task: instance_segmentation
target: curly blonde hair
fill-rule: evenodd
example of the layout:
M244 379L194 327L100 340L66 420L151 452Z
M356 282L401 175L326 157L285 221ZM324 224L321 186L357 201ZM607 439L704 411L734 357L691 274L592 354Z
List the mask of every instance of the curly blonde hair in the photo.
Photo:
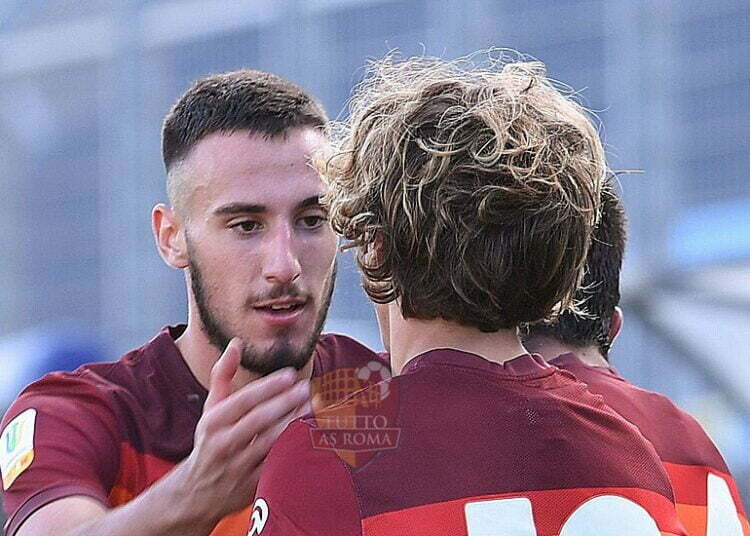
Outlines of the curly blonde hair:
M592 230L596 222L601 184L606 171L604 151L597 131L584 109L546 77L543 63L526 61L507 62L485 53L483 65L475 65L476 56L453 61L424 57L401 60L391 54L369 66L368 75L352 96L348 121L334 125L334 155L318 160L318 169L331 186L327 195L333 228L350 241L346 247L358 247L357 261L364 275L364 288L373 301L384 304L398 298L404 318L445 319L490 332L552 317L555 313L573 307L573 295L580 282Z

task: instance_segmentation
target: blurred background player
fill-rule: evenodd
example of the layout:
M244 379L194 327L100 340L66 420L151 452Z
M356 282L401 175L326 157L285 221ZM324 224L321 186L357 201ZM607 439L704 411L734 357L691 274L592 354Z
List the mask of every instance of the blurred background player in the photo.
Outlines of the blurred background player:
M9 410L2 425L2 471L8 535L238 535L246 533L246 513L220 519L251 504L261 464L273 440L309 397L310 379L344 367L366 366L374 355L346 336L320 336L334 284L337 240L320 200L325 186L309 162L312 155L326 146L325 112L304 90L274 75L258 71L242 70L200 79L176 102L163 125L163 153L170 206L159 204L153 209L153 232L162 258L171 266L184 271L188 297L188 324L166 328L148 343L113 363L91 364L71 373L54 373L27 387Z
M624 210L616 192L612 186L603 189L600 221L595 230L589 251L583 284L576 297L584 306L587 316L564 313L552 322L532 325L524 339L524 344L529 350L543 355L557 366L569 371L588 385L593 393L602 395L609 406L639 428L656 449L671 480L679 515L690 535L703 536L718 534L725 536L750 535L750 530L736 484L718 450L696 420L678 408L663 395L637 387L620 376L608 361L608 351L622 328L623 316L618 304L620 299L619 283L626 238Z
M483 69L435 59L415 59L397 63L388 58L377 63L355 96L338 153L320 166L331 183L330 201L332 226L357 247L366 291L376 304L384 343L389 348L394 378L359 392L349 400L291 424L271 449L258 489L248 535L276 536L296 534L425 536L439 534L650 536L684 533L676 515L671 488L655 452L636 431L570 375L527 353L518 338L517 326L551 316L557 307L567 307L580 280L607 164L598 135L581 108L554 89L540 63L501 63L491 60Z

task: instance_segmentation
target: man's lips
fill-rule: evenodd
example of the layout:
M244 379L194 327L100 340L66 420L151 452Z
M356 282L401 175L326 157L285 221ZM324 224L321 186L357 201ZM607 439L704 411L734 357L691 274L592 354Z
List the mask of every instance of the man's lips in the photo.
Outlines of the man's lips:
M282 309L305 304L306 300L299 298L281 298L262 301L254 303L253 306L255 308L263 308Z
M305 309L306 301L298 298L287 298L285 299L278 299L259 302L253 305L254 310L261 316L266 323L273 326L282 327L293 325L303 313Z

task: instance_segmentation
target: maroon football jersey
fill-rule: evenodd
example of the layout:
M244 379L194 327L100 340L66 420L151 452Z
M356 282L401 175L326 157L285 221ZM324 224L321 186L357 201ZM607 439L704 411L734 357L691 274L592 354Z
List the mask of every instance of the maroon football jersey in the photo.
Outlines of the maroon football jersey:
M257 491L248 536L326 535L331 536L546 536L559 535L632 536L685 535L675 510L670 484L655 452L634 427L612 411L570 374L546 364L539 356L524 355L500 365L470 353L445 349L427 352L408 362L401 375L363 390L344 401L291 424L272 448Z
M86 365L73 372L55 372L27 387L7 412L2 425L5 451L3 471L3 501L9 517L6 527L7 535L12 536L23 521L38 508L60 498L75 495L92 497L108 507L115 507L131 500L164 475L191 452L196 425L201 415L207 392L193 376L174 342L185 328L181 326L163 330L147 344L125 355L119 361ZM340 335L323 335L314 352L313 384L331 381L331 377L356 376L359 369L368 370L382 366L382 358L354 340ZM221 522L212 533L217 536L245 536L248 512L232 515Z
M673 488L679 516L691 536L703 536L717 534L724 536L750 536L750 529L737 486L718 450L697 421L677 407L665 396L638 387L622 378L614 368L588 366L571 352L557 357L550 362L572 373L586 384L593 393L600 394L608 405L627 420L637 426L645 437L652 443L668 474Z

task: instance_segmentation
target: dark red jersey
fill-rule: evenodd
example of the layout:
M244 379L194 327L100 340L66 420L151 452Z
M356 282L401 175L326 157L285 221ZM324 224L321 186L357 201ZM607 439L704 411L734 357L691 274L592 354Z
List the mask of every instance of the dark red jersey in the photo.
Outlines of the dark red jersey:
M677 517L669 482L656 454L636 428L617 415L570 374L546 364L539 356L524 355L500 365L468 352L435 349L409 361L401 375L363 390L342 402L292 423L277 441L267 459L250 520L249 536L325 535L330 536L582 536L649 536L686 534Z
M556 358L550 362L572 373L589 386L591 392L601 395L609 406L640 429L641 433L652 443L663 463L672 483L679 516L691 536L703 536L717 534L724 536L750 535L750 529L737 486L717 448L696 420L678 408L665 396L638 387L622 378L614 368L589 366L572 353L567 353Z
M201 415L207 392L193 376L174 342L185 327L181 326L164 330L144 346L125 355L116 362L88 364L73 372L59 372L48 375L26 388L3 418L1 453L4 505L9 515L5 531L11 536L29 515L42 506L60 498L76 495L92 497L108 507L115 507L131 500L164 475L191 452L196 425ZM318 343L314 355L313 383L330 382L332 377L356 376L359 369L378 368L383 359L350 338L338 335L323 335ZM231 516L221 522L212 533L217 536L246 536L247 512Z

